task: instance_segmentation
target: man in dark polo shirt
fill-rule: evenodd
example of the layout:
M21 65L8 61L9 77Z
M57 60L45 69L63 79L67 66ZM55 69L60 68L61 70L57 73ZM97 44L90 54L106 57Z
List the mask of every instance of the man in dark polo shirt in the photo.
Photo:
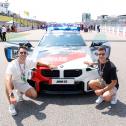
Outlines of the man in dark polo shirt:
M101 77L95 80L91 80L89 83L89 87L93 90L95 91L95 93L98 97L98 99L96 101L97 104L99 104L103 101L111 102L111 104L116 104L117 102L117 91L119 87L118 79L117 75L116 71L117 72L115 65L108 59L107 59L106 55L106 51L105 48L101 47L99 47L98 52L98 71L100 76ZM87 63L85 64L92 65L97 64L95 63Z

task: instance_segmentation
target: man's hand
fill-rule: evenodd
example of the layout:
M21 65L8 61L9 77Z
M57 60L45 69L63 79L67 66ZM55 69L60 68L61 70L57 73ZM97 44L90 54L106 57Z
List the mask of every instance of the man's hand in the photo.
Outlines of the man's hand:
M36 67L37 66L45 66L51 68L49 69L53 69L57 67L56 66L52 64L47 64L40 62L42 61L37 61Z
M57 67L58 66L56 66L52 64L46 64L39 62L37 62L37 66L41 66L50 67L48 68L53 69Z
M95 94L98 96L102 95L104 93L104 89L97 89L99 90L95 90Z
M85 64L89 66L93 65L93 63L86 61L84 61L84 65Z
M56 68L56 66L51 64L48 64L49 68L52 69Z

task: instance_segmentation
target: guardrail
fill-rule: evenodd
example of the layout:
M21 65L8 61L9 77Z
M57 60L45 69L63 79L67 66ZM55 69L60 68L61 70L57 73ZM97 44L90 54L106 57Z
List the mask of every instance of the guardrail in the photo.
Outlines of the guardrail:
M101 31L104 32L108 32L118 36L126 37L126 27L119 27L105 26L101 26Z

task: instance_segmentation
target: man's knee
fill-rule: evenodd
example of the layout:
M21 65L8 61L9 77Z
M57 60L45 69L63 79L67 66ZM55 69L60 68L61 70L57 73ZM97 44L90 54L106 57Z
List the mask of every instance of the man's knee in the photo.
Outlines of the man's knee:
M29 88L31 89L27 90L25 94L26 96L34 99L37 98L37 93L35 89L33 88Z
M88 84L89 86L89 87L93 89L96 85L95 80L91 80L91 82L90 80Z
M111 101L112 97L108 91L103 94L103 99L108 102Z

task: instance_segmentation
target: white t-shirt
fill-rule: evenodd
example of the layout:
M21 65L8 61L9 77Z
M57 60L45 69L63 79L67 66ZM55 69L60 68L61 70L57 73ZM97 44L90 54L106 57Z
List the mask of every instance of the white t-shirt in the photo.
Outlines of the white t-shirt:
M26 79L28 75L28 71L33 68L35 67L36 63L31 60L27 58L25 63L25 67L24 68L24 64L19 64L18 59L16 59L9 63L6 70L6 74L8 74L12 75L12 79L13 83L26 83L21 79L22 73L21 69L24 71Z
M2 33L7 31L6 28L7 27L2 27Z

